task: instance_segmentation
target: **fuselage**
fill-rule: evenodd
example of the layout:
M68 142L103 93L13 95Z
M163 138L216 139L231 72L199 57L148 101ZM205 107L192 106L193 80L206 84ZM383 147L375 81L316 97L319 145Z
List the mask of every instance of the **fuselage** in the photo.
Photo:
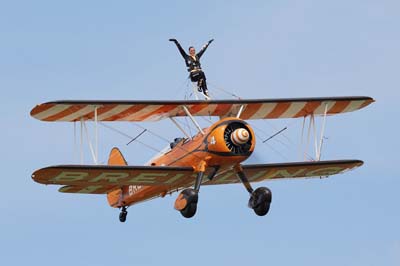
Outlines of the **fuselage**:
M177 166L192 167L194 172L199 171L199 167L205 167L209 173L215 174L219 171L223 171L236 165L247 159L253 152L255 145L255 136L253 131L249 124L240 119L231 117L222 119L191 138L177 138L170 145L170 149L164 153L150 161L148 165L157 166ZM110 205L114 207L128 206L143 200L165 195L179 189L179 187L157 186L125 186L112 192L108 193L108 200ZM192 184L182 184L182 186L189 186L193 184L194 178Z

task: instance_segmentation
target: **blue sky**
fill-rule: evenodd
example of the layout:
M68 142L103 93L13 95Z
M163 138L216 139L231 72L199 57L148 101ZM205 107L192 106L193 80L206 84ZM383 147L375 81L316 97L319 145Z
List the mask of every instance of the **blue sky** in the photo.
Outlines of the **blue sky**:
M0 131L2 170L0 235L1 265L41 264L46 265L149 265L189 263L193 265L242 265L251 262L256 265L400 265L400 201L398 171L399 129L398 118L400 43L400 3L396 1L329 1L306 0L300 1L148 1L141 3L130 1L4 1L0 3L0 77L2 126ZM366 165L354 171L327 179L263 182L273 191L273 202L270 213L265 217L257 217L246 205L249 196L240 185L208 187L202 188L198 212L193 220L184 219L172 207L176 195L138 205L129 209L128 221L124 225L118 222L118 211L109 207L104 196L58 194L56 187L35 184L30 177L33 171L44 166L75 162L73 128L70 124L40 122L31 118L28 111L36 104L51 100L76 99L182 99L190 92L183 60L168 39L176 37L186 47L193 45L198 48L211 38L215 40L201 59L213 94L216 98L230 98L218 88L233 92L244 98L260 98L361 95L374 97L378 102L361 111L328 118L324 159L363 159ZM102 127L100 135L100 160L105 161L112 146L120 147L130 164L143 164L155 153L136 143L126 146L128 140ZM298 148L292 145L288 148L280 143L287 141L282 135L268 145L259 144L252 162L266 162L298 159ZM258 121L253 124L269 134L289 124L286 136L296 143L300 137L301 121ZM169 122L142 124L172 140L179 133ZM161 149L167 143L148 134L141 139ZM119 128L132 135L141 131L133 125L115 124Z

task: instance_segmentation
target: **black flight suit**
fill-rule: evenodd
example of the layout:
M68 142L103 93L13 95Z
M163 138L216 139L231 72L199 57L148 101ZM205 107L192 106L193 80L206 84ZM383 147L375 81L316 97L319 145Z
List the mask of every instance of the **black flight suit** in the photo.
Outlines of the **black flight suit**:
M172 39L176 45L178 49L185 61L187 68L188 72L190 72L190 77L192 82L197 82L198 90L201 91L208 96L208 92L205 75L201 68L200 59L200 58L206 50L211 42L211 41L204 45L202 49L193 57L187 54L181 46L178 41Z

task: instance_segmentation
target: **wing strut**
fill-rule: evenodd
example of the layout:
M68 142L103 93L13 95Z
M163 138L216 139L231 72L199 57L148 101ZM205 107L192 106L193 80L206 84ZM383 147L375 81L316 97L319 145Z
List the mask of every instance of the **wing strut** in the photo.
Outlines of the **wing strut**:
M98 108L99 107L95 106L94 113L94 118L95 136L95 163L98 164L98 114L97 110Z
M307 116L304 116L301 135L301 149L299 150L303 150L304 154L304 160L307 160L307 151L310 147L310 143L311 133L312 133L314 140L315 159L310 158L312 159L310 160L320 161L321 158L322 148L324 138L326 123L326 119L328 112L328 103L325 103L324 113L323 114L322 118L322 122L319 139L318 137L316 127L315 116L313 113ZM307 141L305 146L303 145L304 141L304 133L307 117L309 120L307 132Z
M84 117L80 117L79 122L80 120L80 163L83 164L84 160L84 138L84 133L86 136L87 141L93 160L94 164L98 165L98 111L98 106L94 106L94 116L93 114L94 120L94 141L94 145L93 146L92 141L89 135L89 132ZM74 130L75 140L76 138L76 133L75 122L74 124Z
M327 102L325 105L325 109L323 119L323 123L321 129L320 141L317 156L317 161L320 161L322 148L325 128L326 123L326 119L328 107L328 106Z
M244 107L244 105L241 105L236 117L236 118L240 118L241 115L243 111Z
M187 115L192 121L196 127L202 135L205 135L204 131L202 130L200 126L191 114L186 106L182 106L182 107L184 111Z
M80 160L82 165L83 163L84 158L83 147L83 125L84 121L83 117L81 117L80 122Z
M183 129L173 117L169 117L170 119L176 126L185 136L191 140L192 140L192 137Z

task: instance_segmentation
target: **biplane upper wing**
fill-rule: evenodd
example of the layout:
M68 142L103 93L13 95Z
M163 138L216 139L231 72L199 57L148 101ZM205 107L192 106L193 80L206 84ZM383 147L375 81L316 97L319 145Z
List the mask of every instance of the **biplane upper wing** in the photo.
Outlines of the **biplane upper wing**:
M294 118L307 116L312 114L317 115L321 115L326 114L330 115L354 111L365 107L375 101L369 97L359 96L361 97L335 97L313 98L273 99L234 100L184 101L59 101L49 102L38 105L31 110L31 116L42 121L59 121L72 122L82 120L94 120L96 116L98 121L157 121L164 118L173 117L186 116L185 108L194 116L217 116L221 117L236 116L241 109L241 119L263 119Z
M48 167L35 171L31 176L37 183L48 184L65 185L59 190L62 192L77 193L98 194L106 193L118 187L129 185L164 186L173 189L193 185L195 178L195 174L191 167L146 166L100 166L78 165L62 165ZM340 160L336 161L299 162L291 163L281 163L248 165L244 165L243 169L250 182L255 182L272 179L308 177L323 177L341 173L362 165L364 162L357 160ZM231 184L240 182L233 170L228 170L217 174L211 181L206 181L204 185Z

